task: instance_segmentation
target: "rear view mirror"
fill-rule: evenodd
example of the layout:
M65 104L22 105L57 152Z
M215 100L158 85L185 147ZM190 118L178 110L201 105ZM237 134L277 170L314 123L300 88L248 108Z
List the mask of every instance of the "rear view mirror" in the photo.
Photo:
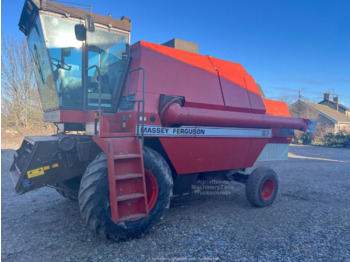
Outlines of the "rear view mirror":
M75 27L75 31L76 39L79 41L85 41L86 39L86 29L84 25L80 24L76 24Z
M61 52L62 56L67 57L69 57L71 54L71 48L67 47L69 48L61 48Z

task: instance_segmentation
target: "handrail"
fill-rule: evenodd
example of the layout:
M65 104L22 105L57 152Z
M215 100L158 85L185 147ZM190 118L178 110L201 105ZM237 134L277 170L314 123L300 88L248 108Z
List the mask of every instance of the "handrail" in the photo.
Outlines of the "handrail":
M102 90L101 85L101 75L99 67L95 65L93 65L86 69L86 71L88 71L93 68L96 68L98 75L98 81L99 97L99 115L101 115L101 90L102 92L101 88Z
M142 115L141 136L142 144L144 144L144 123L145 119L144 115L145 111L145 68L141 67L138 68L134 69L133 69L129 71L127 79L127 84L126 97L127 101L133 102L137 102L138 106L137 117L137 127L136 136L139 137L140 137L139 131L140 123L140 103L142 103ZM129 85L130 77L131 73L138 71L141 70L143 71L143 84L142 95L142 99L133 99L129 98Z
M95 131L95 135L100 135L99 129L98 131L97 128L97 123L96 121L98 121L102 114L101 107L101 94L102 90L101 81L101 75L99 67L96 65L94 65L87 68L86 71L87 73L90 69L95 68L96 68L98 75L98 91L99 89L98 100L99 105L98 112L98 119L95 118Z

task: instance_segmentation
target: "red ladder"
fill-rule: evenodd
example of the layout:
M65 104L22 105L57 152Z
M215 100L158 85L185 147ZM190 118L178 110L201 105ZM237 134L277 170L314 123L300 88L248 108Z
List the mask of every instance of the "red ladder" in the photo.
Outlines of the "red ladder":
M141 140L136 138L114 138L112 139L108 139L108 152L107 156L108 164L108 174L110 194L111 218L116 223L127 221L134 221L144 217L147 217L149 213L148 206L143 162L142 145Z

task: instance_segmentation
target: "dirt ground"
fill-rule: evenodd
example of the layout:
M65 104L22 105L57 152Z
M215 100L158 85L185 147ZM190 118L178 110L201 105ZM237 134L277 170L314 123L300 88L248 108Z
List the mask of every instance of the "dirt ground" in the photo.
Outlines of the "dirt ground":
M192 194L186 197L174 198L170 209L166 214L164 219L141 238L125 242L114 242L100 239L86 229L78 210L78 204L62 197L52 188L42 188L20 196L15 193L8 172L15 151L3 147L1 158L1 210L2 214L1 221L1 261L259 261L350 261L350 149L333 149L310 146L290 146L289 161L277 162L266 162L262 165L271 167L278 173L280 182L279 194L274 204L265 208L252 208L245 197L244 185L233 182L224 184L227 195Z

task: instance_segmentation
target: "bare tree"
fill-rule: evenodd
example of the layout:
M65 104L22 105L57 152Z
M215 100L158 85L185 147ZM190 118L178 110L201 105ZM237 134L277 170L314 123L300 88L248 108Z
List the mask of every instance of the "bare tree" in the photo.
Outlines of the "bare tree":
M287 105L288 106L292 105L296 100L296 97L294 96L284 95L280 95L282 96L275 97L272 99L276 99L276 100L285 102Z
M26 42L23 38L17 39L13 37L4 36L2 37L1 76L2 79L1 84L2 94L1 98L2 120L3 123L15 123L16 125L29 126L33 123L42 122L43 120L43 113L41 108L39 94L36 85L33 67Z

